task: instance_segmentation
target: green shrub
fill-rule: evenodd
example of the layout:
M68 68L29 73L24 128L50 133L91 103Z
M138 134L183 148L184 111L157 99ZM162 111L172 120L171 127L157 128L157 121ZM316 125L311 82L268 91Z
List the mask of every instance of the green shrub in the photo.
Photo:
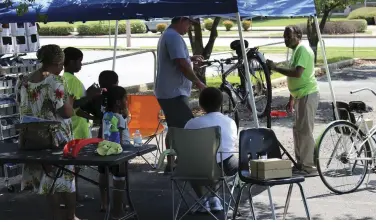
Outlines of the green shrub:
M354 10L348 15L348 19L364 19L367 21L368 25L375 25L376 11L376 7L362 7L364 8L359 8L355 10Z
M211 19L205 19L204 22L204 28L209 31L211 31L213 24L214 21Z
M111 35L115 34L115 30L116 26L115 24L111 24L110 28L107 24L99 22L100 23L94 24L87 24L79 25L77 28L77 33L78 31L79 35L86 36L109 35L109 27L111 30ZM132 22L131 25L131 33L142 33L146 32L146 28L144 29L137 24L132 26ZM119 24L118 29L118 34L126 34L126 24Z
M337 21L335 21L327 22L322 33L323 34L350 34L355 32L358 33L362 33L366 31L367 29L367 24L366 20L360 19L358 20ZM307 34L307 25L305 24L299 24L298 26L302 29L303 33L303 34Z
M233 22L229 20L225 20L223 23L224 27L225 25L226 31L230 31L231 29L234 25L234 23Z
M147 30L145 25L144 22L143 22L139 20L133 20L135 21L131 21L131 33L134 34L142 33L146 33Z
M156 25L156 28L157 32L163 33L166 29L167 28L167 24L163 23L160 23Z
M246 20L242 21L242 26L244 30L244 31L248 31L250 28L252 24L253 23L249 20Z
M41 26L38 32L40 36L64 36L71 35L71 32L75 31L73 26L66 25L62 26L64 25L61 26Z

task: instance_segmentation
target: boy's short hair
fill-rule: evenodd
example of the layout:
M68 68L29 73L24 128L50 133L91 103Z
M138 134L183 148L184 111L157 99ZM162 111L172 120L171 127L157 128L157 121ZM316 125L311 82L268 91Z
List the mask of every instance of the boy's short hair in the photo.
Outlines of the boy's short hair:
M104 70L106 71L102 71L99 76L99 84L101 88L109 88L117 84L118 82L118 76L116 72L109 70Z
M206 113L217 112L219 111L223 102L223 97L222 93L219 89L212 87L207 87L209 88L205 88L200 94L199 99L199 103Z
M68 65L70 61L73 61L78 60L83 58L83 54L81 50L77 48L72 47L68 47L63 50L65 55L64 66Z

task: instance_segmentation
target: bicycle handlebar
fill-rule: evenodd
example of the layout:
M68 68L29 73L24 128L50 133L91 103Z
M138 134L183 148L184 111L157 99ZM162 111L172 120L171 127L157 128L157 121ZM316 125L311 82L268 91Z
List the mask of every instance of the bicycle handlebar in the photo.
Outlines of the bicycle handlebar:
M210 60L205 60L201 62L203 65L199 67L202 68L210 66L214 63L223 64L232 64L233 59L234 60L238 60L238 57L236 56L230 58L217 60L218 59Z
M363 90L371 91L376 97L376 92L371 89L367 87L363 88L362 88L350 91L350 94L354 94L360 92L361 91L365 91Z

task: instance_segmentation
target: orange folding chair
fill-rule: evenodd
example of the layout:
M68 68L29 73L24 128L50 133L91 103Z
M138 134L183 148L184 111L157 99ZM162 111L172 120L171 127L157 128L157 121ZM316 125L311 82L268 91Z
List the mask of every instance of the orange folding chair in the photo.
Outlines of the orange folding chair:
M136 130L139 130L144 140L146 140L143 144L148 144L154 139L156 139L157 150L155 154L151 153L155 156L154 166L151 164L149 162L145 157L141 156L145 161L148 164L153 168L156 168L157 163L159 156L163 150L163 136L166 128L164 124L165 118L162 110L155 96L153 95L128 95L127 99L128 105L129 119L128 126L132 140L134 134Z

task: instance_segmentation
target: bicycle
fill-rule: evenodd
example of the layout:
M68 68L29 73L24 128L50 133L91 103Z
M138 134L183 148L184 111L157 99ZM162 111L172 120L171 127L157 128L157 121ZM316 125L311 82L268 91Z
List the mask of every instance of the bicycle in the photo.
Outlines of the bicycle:
M247 87L245 75L244 62L241 50L240 40L235 40L230 44L230 48L236 51L237 56L225 59L215 60L207 60L203 62L203 66L201 68L212 66L213 64L217 64L220 66L221 80L222 82L219 88L224 93L224 103L222 106L222 112L234 119L239 129L239 114L238 110L240 104L245 105L252 112L251 106L248 100L248 95L249 91ZM258 47L248 49L248 42L245 40L246 51L248 60L252 84L253 82L253 91L256 104L266 97L266 102L262 107L256 105L258 117L270 116L272 94L270 74L271 74L269 69L266 64L266 61L262 53L258 51ZM236 70L238 70L238 75L240 78L240 84L233 84L227 81L227 77ZM264 75L257 76L256 71L263 71ZM225 72L224 65L231 65Z
M370 165L373 172L375 170L376 140L374 136L376 135L376 125L371 128L364 118L364 114L372 110L372 108L367 107L365 103L361 101L353 101L349 103L339 102L336 103L339 117L340 120L332 121L327 127L317 141L316 154L316 163L318 172L321 179L328 189L338 194L352 193L363 183ZM327 147L324 144L326 137L330 135L330 131L334 131L334 134L339 138L330 140L335 144L333 150L328 152L328 157L325 157L324 152ZM349 92L352 94L365 90L370 91L376 96L376 92L368 88L362 88ZM334 161L338 161L339 169L334 170L330 170L329 167ZM335 184L335 178L344 179L347 181L341 183ZM354 180L354 183L350 183L349 180ZM356 119L355 113L359 115Z
M21 57L28 55L25 53L21 53L23 54L13 54L12 56L6 57L2 57L6 54L0 55L0 65L5 67L10 66L15 66L17 64L23 64L23 58Z

